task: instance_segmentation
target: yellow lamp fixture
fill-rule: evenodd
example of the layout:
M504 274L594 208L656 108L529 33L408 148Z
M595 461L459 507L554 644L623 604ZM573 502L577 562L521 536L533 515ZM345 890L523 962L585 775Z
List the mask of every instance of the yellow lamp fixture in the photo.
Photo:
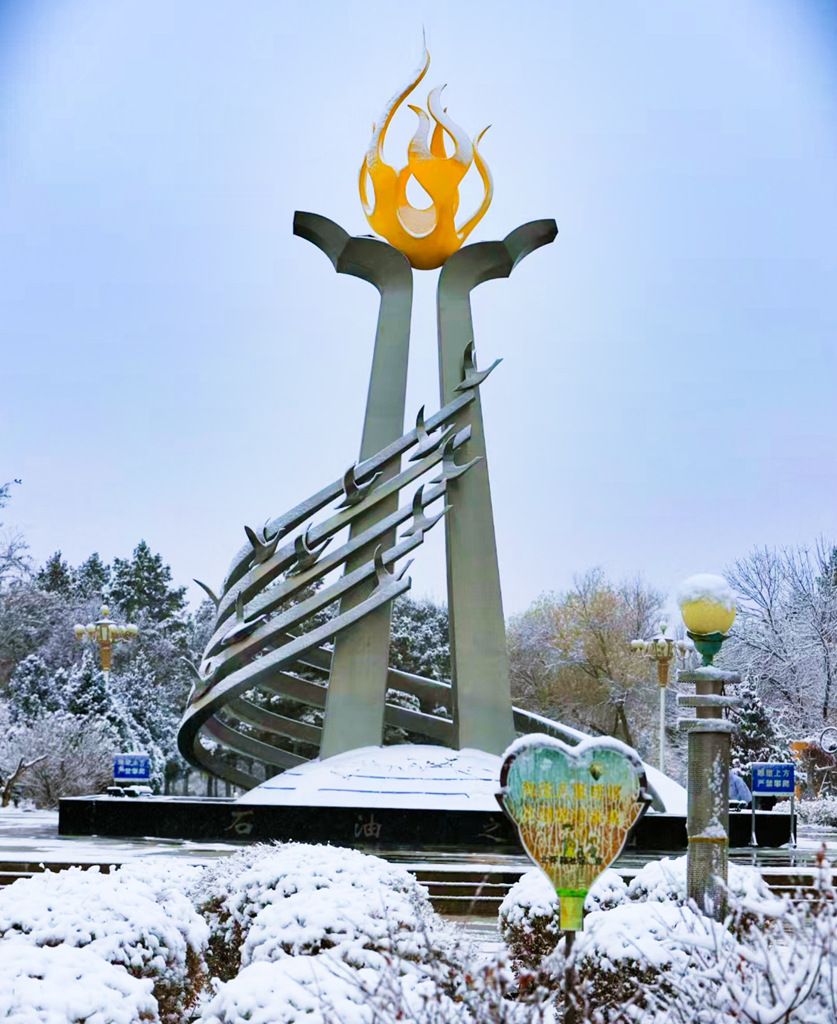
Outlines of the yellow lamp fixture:
M113 643L119 640L131 640L136 638L138 634L138 627L131 623L120 625L110 620L108 605L101 605L101 617L97 622L84 625L79 624L74 626L74 633L78 641L89 639L97 643L100 649L100 662L102 670L107 674L110 672L112 663L112 649Z
M704 664L709 665L729 632L736 615L736 605L732 590L722 577L709 574L697 574L687 579L678 589L678 602L688 634L703 657Z
M429 68L430 56L425 47L423 64L409 84L391 101L379 123L374 125L370 147L360 172L359 189L365 214L372 229L402 252L415 269L433 269L441 266L463 243L485 214L494 195L490 171L478 151L478 145L487 128L472 142L466 133L448 117L441 101L442 85L430 91L427 103L429 113L417 106L408 104L418 119L418 127L408 147L407 164L398 171L384 160L383 150L386 134L397 111L408 95L419 85ZM459 185L473 163L483 182L484 196L478 210L457 228L455 220L459 205ZM427 208L417 208L407 199L407 186L414 178L432 201ZM448 157L445 146L445 134L452 140L454 152ZM371 182L374 202L369 201L368 187ZM430 135L431 116L435 125Z

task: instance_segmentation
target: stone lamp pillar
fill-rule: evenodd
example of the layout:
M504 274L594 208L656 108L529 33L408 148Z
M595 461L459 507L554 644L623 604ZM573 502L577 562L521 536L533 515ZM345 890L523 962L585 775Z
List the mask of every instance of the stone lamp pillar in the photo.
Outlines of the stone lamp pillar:
M688 820L687 889L689 897L708 915L720 921L725 914L725 888L728 872L730 740L736 729L734 724L723 719L723 709L739 704L738 699L724 695L725 686L740 682L740 675L716 668L712 662L728 635L736 613L733 593L721 577L703 574L691 577L682 584L678 597L687 632L704 661L698 670L678 672L679 681L694 684L695 694L678 696L678 705L696 709L696 717L679 721L680 728L688 733Z

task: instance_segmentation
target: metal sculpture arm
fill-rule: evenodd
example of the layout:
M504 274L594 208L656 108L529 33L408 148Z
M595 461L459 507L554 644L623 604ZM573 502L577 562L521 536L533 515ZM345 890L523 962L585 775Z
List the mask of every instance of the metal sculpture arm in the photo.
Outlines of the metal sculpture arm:
M478 372L474 356L470 292L487 280L506 277L525 256L554 239L558 231L553 219L524 224L501 241L479 243L462 248L448 259L440 273L438 289L438 327L441 404L462 393L474 395L474 401L457 417L457 426L470 425L471 436L464 457L481 461L459 479L451 471L446 475L451 511L446 518L446 530L455 745L501 753L514 737L505 630L479 388L490 371ZM474 600L474 587L479 580L479 601Z
M521 260L539 248L552 242L557 234L557 224L552 218L527 223L514 230L501 241L476 243L462 248L448 259L440 274L438 292L439 361L441 400L443 405L456 395L457 386L463 381L462 362L466 348L473 340L473 327L469 296L473 289L490 280L508 277Z
M285 536L342 495L344 480L342 476L285 513L268 521L263 531L272 538L276 534ZM254 561L254 546L249 542L239 550L233 559L223 585L220 598L212 597L219 608L219 619L232 613L237 589L235 585L247 574ZM379 452L359 464L355 470L355 475L363 478L380 469L388 467L421 439L417 429L406 433ZM427 420L426 430L431 431L453 419L466 405L473 401L473 394L468 393L461 395ZM277 558L284 552L284 548L273 556Z

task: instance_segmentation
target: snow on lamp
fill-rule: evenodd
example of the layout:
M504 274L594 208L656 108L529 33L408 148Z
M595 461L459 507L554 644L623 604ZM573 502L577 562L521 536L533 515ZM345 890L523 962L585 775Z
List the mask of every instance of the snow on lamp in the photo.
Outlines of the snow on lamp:
M727 637L736 615L736 606L733 592L723 577L710 574L695 574L682 583L678 591L678 600L682 616L689 636L702 656L704 665L710 665Z

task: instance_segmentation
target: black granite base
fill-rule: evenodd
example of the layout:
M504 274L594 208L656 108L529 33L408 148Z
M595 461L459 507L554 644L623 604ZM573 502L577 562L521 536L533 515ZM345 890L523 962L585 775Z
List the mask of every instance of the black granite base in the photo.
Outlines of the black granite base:
M98 796L66 798L60 801L59 834L68 836L149 837L180 840L265 842L275 840L326 843L343 846L415 849L448 847L475 851L520 850L516 830L502 812L326 807L302 807L244 803L226 799L202 799L167 797L135 798ZM687 843L686 818L681 816L649 813L637 824L629 839L629 847L671 853L685 850ZM789 840L790 815L761 812L756 814L756 832L759 846L779 847ZM752 829L749 811L730 814L730 845L748 846Z

